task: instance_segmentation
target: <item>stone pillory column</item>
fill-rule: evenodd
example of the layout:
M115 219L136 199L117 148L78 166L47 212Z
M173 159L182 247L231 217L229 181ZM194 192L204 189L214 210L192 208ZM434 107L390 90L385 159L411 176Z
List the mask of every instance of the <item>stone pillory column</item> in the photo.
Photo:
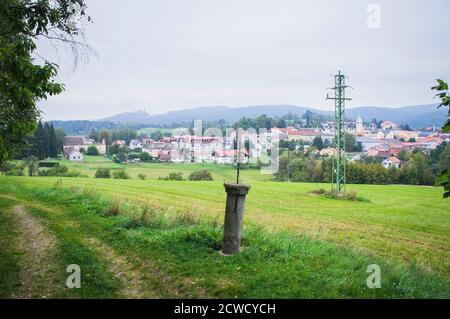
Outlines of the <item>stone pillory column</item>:
M225 216L224 225L224 230L223 245L221 250L221 254L226 255L232 254L240 252L241 236L243 225L243 217L246 195L250 188L250 186L239 184L229 184L225 183L224 185L227 195Z

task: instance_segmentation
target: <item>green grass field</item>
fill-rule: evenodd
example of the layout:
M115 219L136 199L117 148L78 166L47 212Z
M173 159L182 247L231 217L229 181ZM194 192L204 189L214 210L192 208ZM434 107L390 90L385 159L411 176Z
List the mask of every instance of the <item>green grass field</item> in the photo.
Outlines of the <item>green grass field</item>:
M194 171L206 169L210 171L215 181L234 181L236 173L234 169L229 165L225 166L207 163L203 164L191 163L184 164L160 163L140 163L118 164L103 156L84 156L84 162L73 162L66 159L61 159L60 164L68 166L70 170L78 171L90 177L94 177L97 168L102 167L113 169L125 169L131 178L136 178L139 173L145 174L147 179L156 179L167 176L170 172L181 171L186 179L190 173ZM274 176L261 174L258 169L243 169L241 172L241 178L242 182L250 183L256 181L261 181L272 180Z
M450 218L449 201L442 199L442 189L430 187L404 186L349 185L367 201L342 201L309 194L311 190L330 187L322 184L264 182L257 171L244 171L251 187L246 204L243 252L239 256L225 257L219 256L225 200L223 181L234 177L234 170L218 166L214 172L215 182L168 181L158 180L30 177L0 177L0 217L4 226L0 241L3 253L0 268L12 270L1 277L0 288L4 286L3 296L12 297L19 284L21 252L15 243L23 230L17 229L12 213L20 205L57 239L59 252L52 263L60 266L62 273L54 282L61 282L64 272L63 265L73 259L87 271L82 290L67 290L62 283L50 293L45 293L51 297L233 297L344 298L411 298L450 298L450 247ZM191 166L156 164L146 164L145 173L152 177L162 176L166 171L198 169L198 165ZM371 264L379 264L382 270L382 289L368 289L366 285L366 267ZM114 276L115 272L134 274L125 279ZM149 215L142 213L143 207L151 207ZM134 174L140 172L137 168L127 167ZM106 164L96 160L88 166ZM89 280L94 277L102 280Z

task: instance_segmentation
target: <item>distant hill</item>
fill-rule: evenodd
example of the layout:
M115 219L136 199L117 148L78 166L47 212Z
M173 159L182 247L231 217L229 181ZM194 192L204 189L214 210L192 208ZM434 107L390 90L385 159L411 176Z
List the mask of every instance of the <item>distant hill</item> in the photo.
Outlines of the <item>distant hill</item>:
M346 110L346 115L348 118L355 119L360 113L365 121L369 121L373 118L386 120L390 120L398 124L407 124L414 128L419 128L431 126L442 126L447 110L443 108L437 109L438 104L431 104L427 105L423 105L409 106L397 108L377 107L370 106L364 107L359 107Z
M253 118L259 115L264 114L271 116L280 116L290 113L303 115L307 109L318 114L333 116L333 111L325 111L307 107L291 105L254 105L256 106L233 107L221 106L201 107L168 112L163 114L155 115L151 115L143 111L122 113L102 119L104 121L126 124L146 124L150 126L167 125L174 123L187 122L198 119L206 121L210 121L223 119L228 122L237 122L242 116ZM445 117L446 109L437 109L437 104L409 106L397 108L366 106L346 109L346 117L349 119L355 119L360 113L366 122L374 118L381 120L390 120L398 124L408 124L412 127L417 128L432 126L441 126Z
M249 117L253 118L259 115L264 114L271 116L281 116L290 112L301 115L307 110L314 110L314 112L323 112L309 108L289 105L261 105L257 106L233 107L222 106L200 107L169 112L158 115L150 115L145 112L121 113L101 120L105 121L127 123L147 123L151 125L167 125L173 123L187 122L198 119L206 121L211 121L223 119L228 122L236 122L242 117Z

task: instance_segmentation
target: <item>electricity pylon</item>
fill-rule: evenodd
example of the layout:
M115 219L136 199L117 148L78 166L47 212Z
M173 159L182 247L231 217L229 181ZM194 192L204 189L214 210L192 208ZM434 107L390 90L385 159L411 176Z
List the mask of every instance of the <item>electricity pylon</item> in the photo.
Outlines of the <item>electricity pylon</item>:
M335 86L330 89L334 90L334 97L327 96L327 100L335 100L335 132L334 141L335 155L333 160L332 177L332 190L334 189L339 194L345 193L346 177L346 165L345 142L345 100L351 100L351 98L345 98L345 90L348 86L345 85L345 76L339 70L338 74L334 75L335 79Z

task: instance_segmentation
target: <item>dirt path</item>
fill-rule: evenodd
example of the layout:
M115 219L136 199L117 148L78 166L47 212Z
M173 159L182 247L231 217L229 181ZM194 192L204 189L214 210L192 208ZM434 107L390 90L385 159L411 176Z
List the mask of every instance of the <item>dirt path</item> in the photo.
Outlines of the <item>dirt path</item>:
M121 294L127 298L156 298L159 296L150 291L146 291L144 281L144 277L140 270L135 268L132 263L127 260L124 256L117 255L112 248L99 240L94 238L89 238L88 243L101 254L102 257L108 265L108 269L115 277L121 281L122 285Z
M35 217L27 212L24 205L16 205L12 211L16 224L22 233L21 239L17 242L17 247L23 254L20 266L20 278L21 284L13 298L45 298L50 297L65 284L57 275L60 271L57 262L57 247L58 241L56 237L45 230L45 226ZM85 234L82 240L94 250L97 251L102 261L107 267L108 271L120 282L122 287L120 291L121 296L125 298L160 298L164 295L179 296L190 294L186 290L190 285L196 291L196 295L203 297L208 297L201 287L194 282L181 286L174 282L167 273L157 267L151 260L145 259L131 251L124 255L117 252L114 248L103 241ZM27 202L26 205L54 213L59 213L58 209L36 202ZM76 222L69 218L63 221L75 227L82 227ZM12 195L0 194L0 197L8 198L12 200L21 201Z
M46 298L50 296L58 279L56 276L54 258L55 260L56 241L55 237L45 232L43 227L35 217L27 213L23 206L19 205L14 207L12 212L23 235L17 243L19 250L23 252L23 257L21 263L21 267L20 280L21 284L17 292L11 297L16 298Z

